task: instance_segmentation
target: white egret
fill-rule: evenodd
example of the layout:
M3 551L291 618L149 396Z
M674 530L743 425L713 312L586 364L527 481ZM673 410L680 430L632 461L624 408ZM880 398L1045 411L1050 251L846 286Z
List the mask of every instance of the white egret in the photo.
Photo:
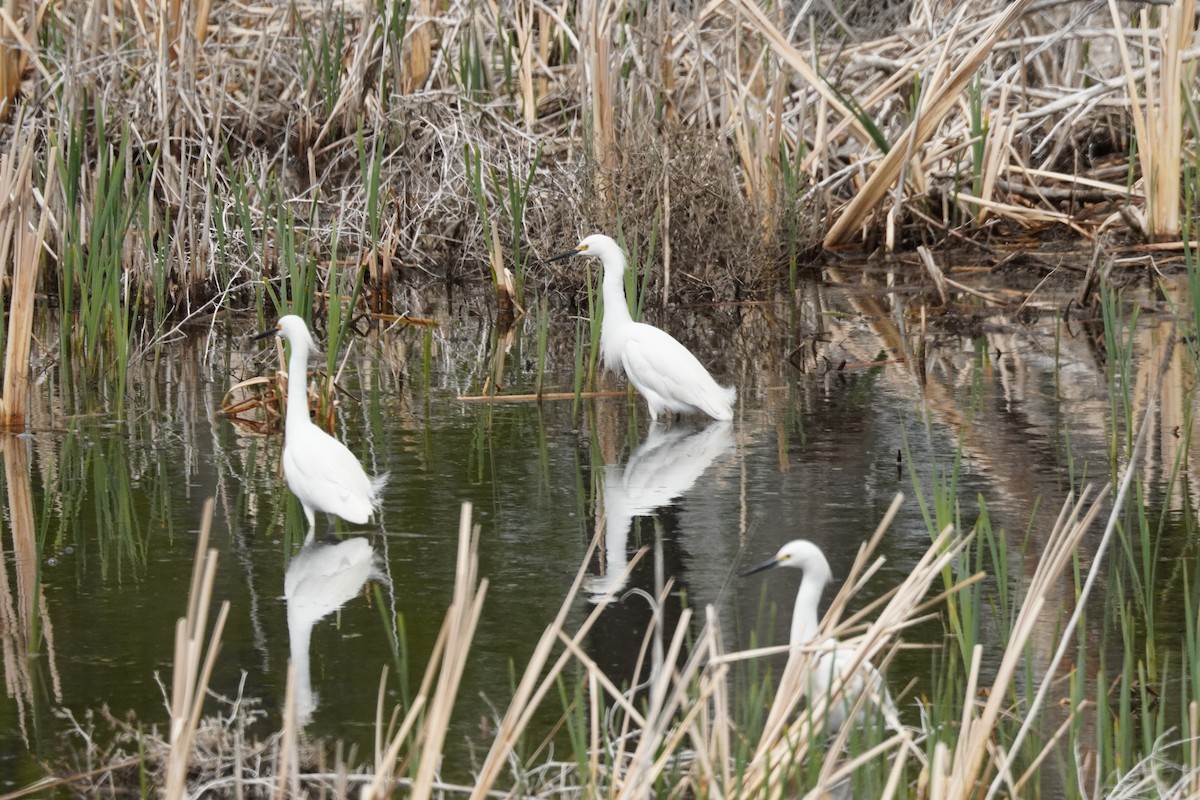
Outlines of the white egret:
M659 413L681 414L700 412L718 420L732 420L732 405L736 397L735 387L721 387L692 353L668 333L651 325L634 321L629 312L625 296L623 275L627 264L625 254L612 238L600 233L585 237L574 249L547 259L553 261L576 255L598 257L603 265L602 291L604 310L601 333L601 351L608 369L625 375L646 400L652 420L657 420Z
M862 725L873 712L872 704L876 702L889 722L897 719L896 709L880 673L866 660L859 661L854 648L840 645L836 640L830 639L823 643L814 655L809 670L808 698L810 705L818 698L825 698L828 705L825 717L826 729L837 731L851 714L860 696L865 692L871 693L859 707L855 722ZM833 578L828 561L819 547L810 541L797 539L786 543L772 559L742 573L743 577L774 567L793 567L803 572L793 611L789 644L791 648L806 647L816 639L819 626L817 608L823 589ZM837 686L841 693L835 698L830 695Z
M315 344L303 319L295 315L284 315L273 328L256 335L256 339L278 334L290 344L291 352L288 363L288 385L283 456L283 471L289 487L302 504L309 526L308 539L312 540L315 530L315 510L338 516L354 524L365 524L380 504L380 493L387 480L387 474L369 477L358 460L346 446L312 422L307 401L307 363L310 350L315 350Z

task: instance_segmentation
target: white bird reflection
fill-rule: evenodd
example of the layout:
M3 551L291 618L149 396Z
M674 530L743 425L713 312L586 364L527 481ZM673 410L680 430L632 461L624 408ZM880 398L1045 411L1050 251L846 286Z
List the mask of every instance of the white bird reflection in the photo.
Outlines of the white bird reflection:
M590 576L587 582L591 602L600 603L608 593L621 590L627 578L625 571L628 561L627 543L634 517L650 514L687 492L718 456L730 449L732 442L730 422L718 421L698 431L676 426L651 425L645 440L633 453L625 465L606 465L603 492L603 505L606 516L605 548L607 567L601 575Z
M289 563L284 580L291 659L296 668L295 700L297 721L302 726L309 721L318 704L318 698L311 685L309 652L312 629L319 620L339 609L357 595L368 579L386 580L379 558L366 538L356 537L337 542L307 542Z

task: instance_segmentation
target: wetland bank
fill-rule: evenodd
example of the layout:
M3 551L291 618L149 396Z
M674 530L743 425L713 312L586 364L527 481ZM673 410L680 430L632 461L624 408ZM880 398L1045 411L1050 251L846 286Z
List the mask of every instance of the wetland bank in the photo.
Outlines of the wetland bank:
M1192 450L1200 283L1195 264L1195 3L692 4L474 2L51 4L6 6L0 16L0 246L5 272L4 492L0 629L6 690L0 709L0 791L12 795L327 796L554 794L633 796L1200 797L1196 526ZM594 268L542 262L596 229L614 235L631 257L625 288L633 316L668 329L739 394L732 423L649 425L644 404L598 363L600 305ZM392 474L373 524L319 526L316 543L279 473L280 352L245 338L290 311L313 322L322 355L312 364L315 414L372 472ZM818 734L803 690L809 657L784 652L798 575L736 576L799 535L824 548L836 578L822 605L829 631L883 671L903 722Z

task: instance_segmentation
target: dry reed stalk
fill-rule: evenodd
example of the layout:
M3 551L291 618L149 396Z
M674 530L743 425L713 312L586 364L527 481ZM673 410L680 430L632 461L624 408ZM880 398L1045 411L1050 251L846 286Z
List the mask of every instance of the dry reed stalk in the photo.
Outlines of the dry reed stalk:
M281 733L276 758L276 771L275 792L278 797L299 797L299 757L297 745L299 735L295 702L296 690L296 665L289 661L285 691L285 698L281 726Z
M499 308L499 314L502 324L510 324L518 318L524 315L524 310L517 300L515 280L513 274L504 264L504 253L498 228L494 224L491 228L491 240L488 253L489 263L496 289Z
M577 394L573 392L546 392L542 393L501 395L503 394L469 396L460 394L456 399L460 402L473 403L528 402L559 401L574 400L578 397L583 399L617 397L628 397L628 389L621 390L582 391Z
M7 123L10 119L22 78L24 52L9 39L5 37L0 39L0 123Z
M1189 765L1189 796L1194 797L1200 797L1200 734L1200 708L1194 699L1188 705L1188 715L1189 729L1193 735L1188 743Z
M613 192L608 176L614 175L616 160L615 146L616 136L614 116L615 98L611 71L613 67L608 36L609 19L606 13L607 4L592 3L583 41L583 57L586 67L582 73L585 84L584 90L591 116L591 158L597 166L598 182L596 189L602 206L612 212Z
M53 0L42 0L28 15L29 28L24 29L18 25L10 11L16 4L10 7L0 7L0 124L11 120L12 112L24 73L32 62L45 81L51 82L51 75L39 58L36 45L44 16Z
M515 30L517 50L515 61L518 65L518 96L522 118L526 126L531 129L536 121L538 95L536 94L533 70L534 41L533 26L536 15L533 0L526 2L519 0L515 5Z
M893 145L861 190L845 207L822 241L825 247L834 247L844 243L849 237L852 231L861 225L869 212L875 208L896 181L912 152L928 140L992 48L1028 9L1034 0L1016 0L1006 6L967 54L960 61L944 82L928 86L923 93L921 113Z
M994 200L997 183L1008 168L1008 158L1012 150L1012 142L1017 124L1015 111L994 115L989 126L985 143L985 149L981 174L981 186L980 193L981 199L989 202ZM987 218L992 209L984 205L977 213L977 223L982 224ZM1006 106L1004 95L1008 93L1004 91L998 106L1003 110Z
M404 55L404 69L402 75L402 91L406 94L416 93L424 86L430 75L432 66L432 44L431 23L427 21L433 14L433 0L417 0L410 7L408 45ZM417 24L412 24L415 16Z
M569 646L552 665L539 683L539 677L549 661L555 642L565 635L564 624L584 579L588 567L600 541L600 536L595 536L590 544L574 579L555 618L546 628L534 649L512 699L498 728L491 747L479 770L475 785L470 796L471 800L483 800L492 790L504 767L535 712L565 666L605 607L605 603L598 603L573 637L569 637ZM640 559L641 553L629 560L625 574L629 575Z
M1194 41L1196 21L1196 0L1176 0L1167 9L1159 11L1159 81L1155 84L1152 70L1147 70L1145 83L1147 92L1146 127L1150 137L1144 145L1139 141L1138 153L1142 161L1147 200L1146 213L1149 238L1154 241L1178 238L1180 231L1180 214L1183 161L1183 125L1196 71L1195 59L1184 60L1184 52ZM1149 27L1149 16L1143 7L1140 16L1144 37ZM1149 64L1153 56L1147 42L1143 48L1145 62ZM1153 91L1158 99L1154 102Z
M459 540L454 595L418 695L403 724L390 741L385 755L377 745L376 773L369 786L364 788L363 798L380 798L390 796L400 749L407 739L418 709L426 712L415 744L421 751L412 784L411 797L429 798L437 785L436 778L453 708L489 582L477 579L479 527L471 525L471 503L463 503L460 514ZM430 689L435 671L438 680L430 696ZM383 695L381 683L380 704Z
M9 328L6 342L3 387L0 397L0 428L8 430L23 430L26 425L30 353L36 288L43 246L51 214L43 201L35 228L31 198L15 199L20 195L32 195L32 167L35 148L24 136L13 136L12 148L21 148L21 153L11 152L0 166L0 195L16 200L9 205L11 215L0 251L8 251L8 236L14 240L13 253L14 270L9 309ZM48 162L46 178L41 197L48 197L53 188L57 173L55 168L57 151L52 148Z
M218 554L216 549L208 549L214 507L213 498L204 503L186 615L178 620L176 628L170 713L170 731L164 797L173 800L186 797L189 761L193 750L193 738L199 722L208 685L219 649L221 636L230 606L228 600L222 603L205 653L205 634L215 578Z

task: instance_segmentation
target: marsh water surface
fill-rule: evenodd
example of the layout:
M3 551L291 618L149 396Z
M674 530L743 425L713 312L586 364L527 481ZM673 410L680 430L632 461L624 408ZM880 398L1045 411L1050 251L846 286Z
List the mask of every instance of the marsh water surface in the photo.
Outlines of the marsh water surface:
M279 367L274 349L246 341L256 323L234 319L188 329L188 336L132 367L123 417L62 358L38 365L31 433L5 439L7 497L0 576L5 694L0 703L0 790L17 788L53 771L86 770L79 728L103 740L110 728L100 711L147 727L165 722L175 621L184 613L203 501L217 500L212 544L220 553L215 597L232 605L211 690L260 704L264 734L278 728L289 659L297 663L301 719L308 738L340 739L370 753L381 670L390 667L389 700L404 700L391 642L399 633L414 689L451 598L460 505L468 500L481 530L480 573L491 582L457 707L446 773L465 776L511 694L511 664L522 665L576 577L593 538L599 542L571 616L578 622L610 591L612 595L585 647L618 683L629 683L655 596L669 587L668 618L683 607L716 606L730 648L784 639L798 575L736 576L795 536L821 544L840 578L899 491L907 496L879 551L888 562L866 587L862 603L896 583L927 547L933 487L957 469L956 490L968 528L984 498L993 526L1009 536L1010 581L1020 584L1068 490L1110 475L1111 363L1097 347L1095 328L1064 320L1053 308L1028 310L1022 321L982 316L966 333L934 334L898 294L826 284L777 303L686 309L663 321L739 392L735 422L718 425L695 419L651 427L636 396L509 403L467 402L498 369L506 393L531 391L538 377L537 319L526 319L505 348L484 316L462 308L430 307L439 327L378 329L355 341L343 370L336 432L373 472L391 473L378 519L361 528L318 518L318 543L304 548L303 516L279 474L281 435L264 435L219 413L230 386ZM1195 369L1186 349L1178 347L1154 434L1151 501L1162 512L1165 560L1186 551L1193 505L1190 481L1167 483L1175 432L1192 406ZM579 323L562 315L547 325L544 389L570 392ZM929 681L929 652L903 653L888 674L893 689ZM1171 319L1147 314L1134 337L1139 359L1154 359ZM940 644L941 625L916 630L913 637Z

